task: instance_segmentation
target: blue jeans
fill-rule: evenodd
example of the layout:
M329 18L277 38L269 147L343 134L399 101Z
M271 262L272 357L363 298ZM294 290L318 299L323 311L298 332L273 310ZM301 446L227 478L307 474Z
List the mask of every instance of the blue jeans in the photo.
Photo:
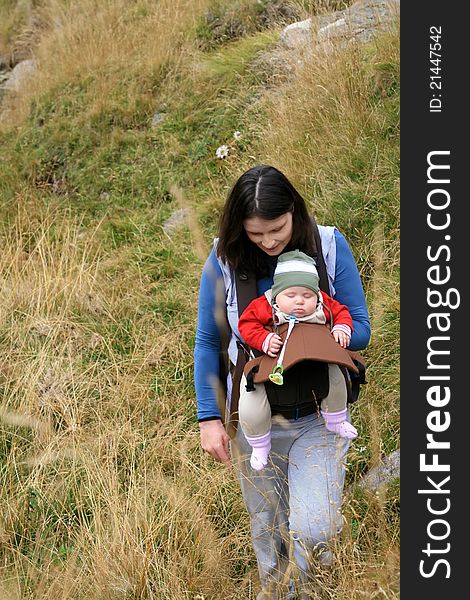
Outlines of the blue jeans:
M279 591L290 577L286 572L290 557L297 568L299 580L306 587L314 582L315 577L311 565L311 553L316 553L320 562L331 563L331 555L327 544L342 529L343 519L340 510L342 500L345 469L344 462L350 441L326 430L322 416L315 413L296 420L286 420L281 417L274 417L272 425L272 446L269 463L262 471L254 471L249 462L251 451L240 426L232 443L232 454L237 470L245 504L250 516L253 546L255 551L262 591L257 598L277 600L282 597Z

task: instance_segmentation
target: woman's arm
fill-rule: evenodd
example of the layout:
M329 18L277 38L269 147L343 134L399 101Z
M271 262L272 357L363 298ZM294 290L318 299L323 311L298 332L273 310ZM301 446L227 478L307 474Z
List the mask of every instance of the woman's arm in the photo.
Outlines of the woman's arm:
M344 236L337 230L335 230L336 252L336 267L334 283L335 291L335 300L347 306L351 315L353 322L353 332L350 344L349 349L354 350L364 349L370 341L370 321L364 291L356 263L350 248Z
M215 390L219 380L219 361L221 345L219 329L216 320L216 311L217 301L216 294L224 291L223 277L213 249L204 266L201 279L198 306L198 317L194 355L194 377L197 405L197 416L199 421L213 419L220 419L221 415L217 402ZM222 303L225 307L225 297Z
M223 277L213 249L205 264L201 279L198 307L198 318L194 356L194 376L197 404L197 414L199 422L202 449L220 462L231 468L229 453L229 437L222 422L216 398L215 388L219 383L220 332L216 320L217 299L225 308L225 296L218 299L217 295L224 293Z

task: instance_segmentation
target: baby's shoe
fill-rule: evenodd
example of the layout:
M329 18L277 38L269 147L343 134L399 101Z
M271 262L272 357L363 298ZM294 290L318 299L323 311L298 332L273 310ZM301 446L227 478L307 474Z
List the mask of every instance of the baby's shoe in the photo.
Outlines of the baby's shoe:
M260 470L264 468L268 461L268 457L271 447L271 431L267 431L269 432L261 436L251 437L246 436L247 441L253 449L251 454L250 463L253 469Z
M342 437L349 439L353 439L357 437L358 433L354 426L346 420L347 414L347 409L336 412L327 412L322 410L321 413L324 419L326 428L330 431L338 434Z

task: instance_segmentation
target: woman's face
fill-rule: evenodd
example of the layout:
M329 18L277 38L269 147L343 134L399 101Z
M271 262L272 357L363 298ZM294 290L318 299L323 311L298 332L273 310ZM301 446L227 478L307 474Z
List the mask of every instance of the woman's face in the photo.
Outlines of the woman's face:
M292 237L293 227L293 220L292 213L288 212L273 220L268 220L257 217L251 217L243 221L244 228L249 239L268 255L273 256L277 256L281 254L289 243Z

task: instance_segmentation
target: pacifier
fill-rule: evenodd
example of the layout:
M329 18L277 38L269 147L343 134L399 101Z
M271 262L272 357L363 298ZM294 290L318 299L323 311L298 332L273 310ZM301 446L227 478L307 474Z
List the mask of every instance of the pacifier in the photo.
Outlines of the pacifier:
M270 373L268 377L271 382L277 385L283 385L283 373L284 369L282 365L275 365L273 369L272 373Z

